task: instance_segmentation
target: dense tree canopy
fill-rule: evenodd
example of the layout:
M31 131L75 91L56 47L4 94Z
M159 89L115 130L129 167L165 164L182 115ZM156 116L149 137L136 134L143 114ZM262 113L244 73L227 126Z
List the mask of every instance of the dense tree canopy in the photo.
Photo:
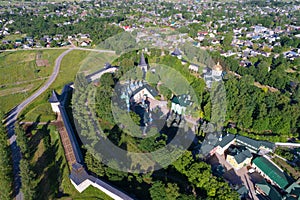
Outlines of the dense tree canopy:
M11 150L8 144L8 140L7 135L5 128L1 122L0 127L0 181L0 189L1 187L0 195L0 199L7 200L11 199L13 181L12 174L12 165L11 154Z

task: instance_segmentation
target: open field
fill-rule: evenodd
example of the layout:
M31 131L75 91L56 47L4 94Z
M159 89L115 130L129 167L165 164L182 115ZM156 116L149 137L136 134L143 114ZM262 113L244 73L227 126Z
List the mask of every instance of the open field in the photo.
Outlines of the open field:
M0 85L3 86L13 84L17 84L20 82L38 79L39 78L48 76L52 73L53 67L55 60L64 50L45 50L43 51L27 51L5 52L0 54L0 72L1 70L0 79ZM41 55L41 59L48 60L50 67L38 67L36 64L36 56Z
M35 117L40 115L41 117L41 121L55 120L55 116L48 111L51 111L51 107L48 101L49 98L53 89L57 90L59 94L63 88L64 85L70 82L74 81L74 79L81 65L81 63L88 54L90 52L84 51L72 51L64 57L61 63L60 71L56 79L46 92L41 95L36 99L28 106L25 108L21 115L21 116L25 116L24 117L23 121L30 121L35 118ZM44 109L39 109L39 108L43 108Z
M30 96L35 91L44 84L53 71L53 67L56 59L64 50L34 50L32 51L27 51L5 52L0 54L0 105L1 103L0 111L6 112ZM78 50L75 50L71 52L62 60L60 72L57 78L47 91L38 98L24 110L23 115L25 117L24 121L33 121L36 117L40 115L42 121L54 120L55 116L51 112L51 108L48 102L51 92L54 89L60 93L64 85L70 82L74 81L75 77L79 70L83 71L87 74L94 72L102 68L107 61L111 61L114 59L115 55L111 53L101 53ZM49 66L38 67L36 63L36 59L47 60L49 64Z
M52 73L54 64L56 59L64 50L45 50L41 51L35 50L37 51L26 51L6 52L0 53L0 102L1 104L0 111L6 112L27 98L35 91L45 83L51 73ZM48 60L50 66L37 67L36 62L36 58L39 54L41 59Z
M32 151L31 160L31 164L36 175L36 194L37 199L46 199L44 200L53 199L100 199L108 200L112 199L105 194L95 188L90 187L82 193L77 192L71 183L69 179L69 169L64 155L64 151L57 131L55 126L49 125L39 125L31 131L32 135L30 141L30 146ZM49 144L46 148L48 135L50 136Z

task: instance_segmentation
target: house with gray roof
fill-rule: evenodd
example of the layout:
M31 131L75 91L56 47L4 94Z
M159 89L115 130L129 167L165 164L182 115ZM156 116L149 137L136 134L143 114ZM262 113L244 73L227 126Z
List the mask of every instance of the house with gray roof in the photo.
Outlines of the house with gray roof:
M240 145L243 145L253 153L259 153L259 151L263 151L264 150L268 152L273 152L275 148L275 144L270 142L264 141L260 141L256 140L243 136L237 135L236 138L236 143Z
M171 54L172 56L176 56L179 60L180 59L182 58L182 54L178 48L176 48Z
M245 166L250 164L251 162L252 157L253 157L250 151L243 146L239 146L231 145L228 149L226 155L226 160L233 168L237 170Z

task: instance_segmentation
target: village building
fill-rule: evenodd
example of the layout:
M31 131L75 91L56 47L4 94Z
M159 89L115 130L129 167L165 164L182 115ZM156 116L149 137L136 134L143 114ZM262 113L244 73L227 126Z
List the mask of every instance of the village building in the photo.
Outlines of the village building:
M257 193L263 196L268 200L282 200L282 196L280 194L272 185L268 183L264 180L260 182L255 184L255 188Z
M233 168L237 170L245 166L250 164L251 162L252 157L253 157L250 151L244 147L242 146L238 146L232 145L227 149L226 156L226 160Z
M199 65L198 65L191 63L188 68L189 70L194 72L198 73L199 69Z
M213 82L217 82L222 80L222 77L223 71L222 67L219 62L212 68L207 67L203 69L203 77L205 81L207 88L211 88Z
M252 167L267 180L271 182L270 183L277 186L281 189L285 189L291 182L290 177L289 177L282 171L265 157L258 157L253 160Z
M178 48L176 48L171 54L172 56L176 56L178 59L182 59L182 54Z
M179 115L184 115L187 107L193 104L192 103L192 102L189 95L184 94L182 95L173 95L173 97L171 99L171 111Z

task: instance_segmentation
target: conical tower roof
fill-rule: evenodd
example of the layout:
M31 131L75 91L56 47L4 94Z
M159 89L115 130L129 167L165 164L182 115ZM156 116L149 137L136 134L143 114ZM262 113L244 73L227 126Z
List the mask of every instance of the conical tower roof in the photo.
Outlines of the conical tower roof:
M54 89L52 92L52 95L49 100L50 103L58 103L59 101L59 96L55 91Z
M139 67L140 66L142 67L147 66L147 64L145 60L144 54L142 52L141 55L139 63Z
M177 56L182 55L182 54L178 48L176 48L172 54L172 55Z

